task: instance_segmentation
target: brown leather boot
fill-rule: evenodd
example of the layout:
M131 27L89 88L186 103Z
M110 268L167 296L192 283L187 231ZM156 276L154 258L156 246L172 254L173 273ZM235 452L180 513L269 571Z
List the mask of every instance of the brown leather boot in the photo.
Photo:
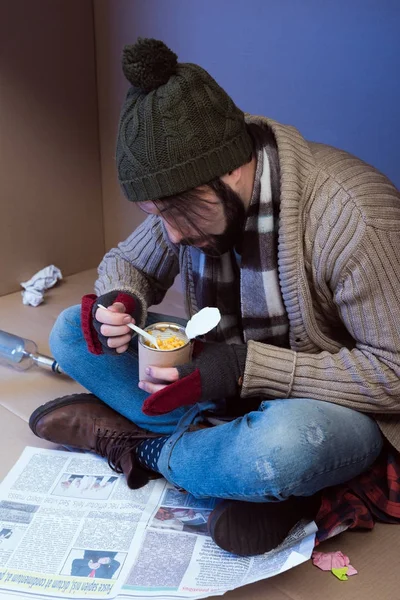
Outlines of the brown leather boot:
M208 520L208 531L214 542L221 548L231 553L242 556L252 556L266 553L274 549L283 542L293 527L303 518L313 520L317 515L321 501L321 497L318 493L310 497L293 497L281 502L269 502L261 503L230 500L225 500L218 504L210 514Z
M33 433L37 436L55 443L80 449L92 451L99 455L108 459L109 466L118 473L123 473L126 477L128 486L132 489L137 489L145 485L151 478L160 477L160 475L137 465L135 459L134 449L143 439L160 437L161 434L149 432L139 427L112 409L92 394L75 394L50 401L39 407L32 414L29 421L29 425Z

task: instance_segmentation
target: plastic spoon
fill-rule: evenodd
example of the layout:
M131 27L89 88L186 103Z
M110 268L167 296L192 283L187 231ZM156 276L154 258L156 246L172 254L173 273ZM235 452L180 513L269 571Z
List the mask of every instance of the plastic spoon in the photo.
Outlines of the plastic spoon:
M189 339L193 339L198 336L206 334L212 329L217 326L221 319L221 314L218 308L212 307L205 307L193 316L186 325L185 332Z
M129 323L126 325L137 333L141 335L154 345L157 348L159 348L158 342L157 338L142 329L135 325L131 323ZM98 303L98 307L108 310L108 308Z

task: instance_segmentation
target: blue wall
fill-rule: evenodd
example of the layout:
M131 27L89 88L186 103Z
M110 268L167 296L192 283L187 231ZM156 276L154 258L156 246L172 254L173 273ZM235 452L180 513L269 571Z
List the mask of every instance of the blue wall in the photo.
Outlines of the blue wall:
M138 36L162 38L178 55L180 61L198 63L208 70L243 110L272 117L278 121L296 126L306 138L340 147L357 155L384 172L400 189L400 0L139 0L135 0L131 26L132 38L123 41L130 44Z

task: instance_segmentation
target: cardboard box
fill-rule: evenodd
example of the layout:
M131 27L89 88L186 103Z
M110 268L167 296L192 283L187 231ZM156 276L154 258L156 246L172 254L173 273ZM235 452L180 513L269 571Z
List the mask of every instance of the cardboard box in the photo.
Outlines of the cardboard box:
M400 572L398 561L400 554L400 526L377 524L372 532L346 532L322 544L318 549L327 552L340 550L349 556L352 565L360 572L345 582L339 581L330 573L321 571L308 562L279 576L229 592L225 597L230 600L376 600L400 600ZM39 439L32 434L27 424L30 415L37 406L57 397L86 390L71 380L38 370L31 370L22 374L4 367L0 367L0 415L2 426L2 434L0 438L0 450L2 458L0 465L0 478L4 476L17 459L26 445L49 447L55 446ZM0 297L0 328L35 340L42 352L49 352L48 335L57 316L63 309L79 302L82 295L91 292L96 274L94 269L67 278L54 288L46 292L46 303L36 308L23 306L19 293ZM172 290L162 304L157 307L157 311L178 316L182 315L179 294Z

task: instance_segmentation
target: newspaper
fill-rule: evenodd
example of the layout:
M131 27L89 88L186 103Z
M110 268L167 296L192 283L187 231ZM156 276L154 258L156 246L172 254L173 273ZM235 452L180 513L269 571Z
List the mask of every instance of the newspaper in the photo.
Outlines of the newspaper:
M216 503L215 499L197 499L174 488L163 479L153 480L140 490L129 490L123 476L112 472L106 461L95 455L27 447L0 487L0 600L67 598L113 598L124 599L141 598L201 598L223 594L227 591L280 573L309 559L313 550L316 527L315 523L299 524L280 547L271 552L252 558L234 556L217 547L207 533L207 520Z

